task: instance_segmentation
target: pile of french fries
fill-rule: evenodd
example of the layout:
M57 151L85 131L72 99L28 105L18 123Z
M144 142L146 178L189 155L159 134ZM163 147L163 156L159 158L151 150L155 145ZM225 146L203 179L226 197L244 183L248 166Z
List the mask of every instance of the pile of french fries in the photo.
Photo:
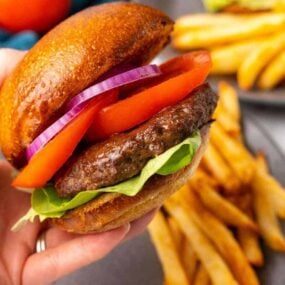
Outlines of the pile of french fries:
M260 88L264 90L272 89L285 79L285 13L266 12L268 13L236 14L223 13L215 14L198 14L186 15L176 20L173 36L173 46L180 50L188 50L205 48L211 51L213 63L212 74L237 74L238 83L241 89L248 90L253 88L255 84Z
M264 258L260 243L260 238L264 239L267 246L276 251L285 252L285 240L281 230L278 218L285 218L285 192L281 185L270 175L267 163L263 153L258 153L255 157L250 153L243 142L240 124L240 112L237 96L234 89L225 82L220 82L219 87L220 100L215 113L216 122L212 123L209 146L195 175L183 187L167 200L152 222L149 226L149 233L155 246L163 268L165 280L165 285L238 285L253 285L260 284L254 268L264 265Z

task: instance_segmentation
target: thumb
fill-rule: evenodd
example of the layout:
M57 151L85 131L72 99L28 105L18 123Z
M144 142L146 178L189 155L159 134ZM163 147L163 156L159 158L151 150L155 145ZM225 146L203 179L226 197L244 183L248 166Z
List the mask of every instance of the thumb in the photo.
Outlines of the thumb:
M0 49L0 86L1 86L4 80L11 72L16 66L26 53L26 51L21 51L13 49L8 49L4 48L6 49Z
M99 234L87 235L83 235L54 248L48 249L43 252L34 254L28 258L25 264L22 277L22 284L48 284L80 268L100 259L106 255L124 239L130 228L129 224L114 230Z

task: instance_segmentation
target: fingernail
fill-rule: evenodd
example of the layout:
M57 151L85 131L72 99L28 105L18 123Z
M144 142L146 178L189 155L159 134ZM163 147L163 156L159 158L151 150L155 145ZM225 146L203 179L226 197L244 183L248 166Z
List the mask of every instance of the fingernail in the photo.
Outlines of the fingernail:
M126 234L130 231L131 227L131 224L129 223L128 222L125 226L126 230Z

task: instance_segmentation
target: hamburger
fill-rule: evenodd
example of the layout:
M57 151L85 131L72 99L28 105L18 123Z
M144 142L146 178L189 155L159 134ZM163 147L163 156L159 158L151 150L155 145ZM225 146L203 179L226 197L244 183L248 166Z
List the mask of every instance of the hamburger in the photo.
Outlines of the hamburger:
M46 219L68 232L85 233L106 231L120 226L136 219L158 206L170 195L186 182L195 170L205 149L212 115L217 103L217 97L205 80L211 66L209 54L205 51L192 52L170 60L159 66L148 64L168 43L173 26L172 20L158 10L139 4L118 2L88 8L69 18L50 31L30 50L2 86L0 94L0 146L5 157L19 172L12 183L14 187L31 193L31 209L15 225L14 230L27 221L33 221L37 216L42 221Z

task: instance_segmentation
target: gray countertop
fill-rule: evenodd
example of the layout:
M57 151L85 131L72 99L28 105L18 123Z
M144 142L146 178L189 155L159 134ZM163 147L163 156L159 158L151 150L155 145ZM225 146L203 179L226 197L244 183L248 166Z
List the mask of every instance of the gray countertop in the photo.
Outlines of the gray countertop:
M242 111L245 112L255 118L276 143L280 148L285 155L285 108L276 108L261 106L257 106L249 104L243 103L242 106Z

